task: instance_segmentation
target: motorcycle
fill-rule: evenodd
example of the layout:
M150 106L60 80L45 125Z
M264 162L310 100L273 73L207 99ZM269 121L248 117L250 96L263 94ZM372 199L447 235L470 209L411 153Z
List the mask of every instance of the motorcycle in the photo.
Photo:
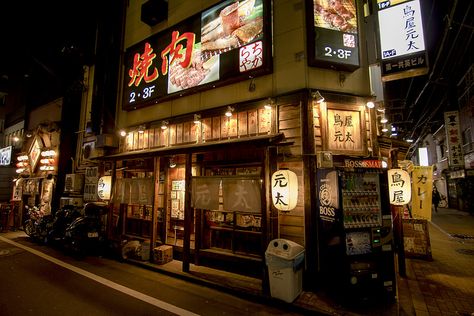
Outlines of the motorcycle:
M52 215L45 215L43 211L36 206L25 206L28 214L28 219L24 223L24 230L26 234L30 237L45 243L47 242L48 233L52 225Z
M52 244L60 246L63 245L65 236L66 228L77 218L82 215L80 210L76 206L70 205L66 205L57 211L54 215L53 221L50 229L48 233L48 242Z
M106 203L98 202L90 202L85 205L83 211L83 215L78 217L66 228L65 233L64 242L66 249L68 249L74 254L82 256L92 253L100 253L106 246L107 241L105 229L105 220L108 209Z

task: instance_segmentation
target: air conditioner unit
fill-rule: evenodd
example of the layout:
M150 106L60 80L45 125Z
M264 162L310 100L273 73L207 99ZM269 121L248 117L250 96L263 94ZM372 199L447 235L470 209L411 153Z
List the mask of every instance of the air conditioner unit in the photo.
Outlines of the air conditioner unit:
M112 147L117 147L117 142L118 144L117 138L112 134L100 134L96 136L95 148Z
M83 199L79 197L61 197L60 200L60 208L62 208L67 205L71 205L77 207L82 207L84 203L83 204Z
M83 188L84 180L84 175L82 174L66 174L64 192L67 193L81 193Z
M83 160L87 160L95 158L104 156L105 154L105 149L103 148L97 148L96 143L96 141L91 141L83 143L82 152L82 156Z

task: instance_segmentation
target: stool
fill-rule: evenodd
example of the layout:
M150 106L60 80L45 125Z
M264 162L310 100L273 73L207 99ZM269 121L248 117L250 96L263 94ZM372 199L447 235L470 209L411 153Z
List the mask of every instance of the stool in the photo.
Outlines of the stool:
M174 228L175 237L174 235L174 245L176 245L177 241L177 232L180 231L184 231L184 227L176 225L175 224L173 228Z

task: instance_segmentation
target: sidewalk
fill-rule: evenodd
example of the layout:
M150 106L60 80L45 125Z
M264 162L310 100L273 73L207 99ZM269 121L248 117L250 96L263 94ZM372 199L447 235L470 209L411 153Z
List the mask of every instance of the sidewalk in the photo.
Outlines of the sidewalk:
M406 277L401 277L397 272L397 301L391 306L377 306L360 310L351 310L337 304L323 293L303 292L291 305L275 299L264 297L261 292L261 280L199 266L190 265L190 273L181 272L181 262L175 260L164 265L158 265L136 261L132 263L194 281L255 300L273 304L290 305L294 309L306 314L337 315L442 315L474 315L474 216L452 209L439 208L438 213L433 215L432 221L429 225L429 229L433 261L406 258Z
M200 266L190 265L190 272L182 272L182 261L175 260L163 265L158 265L147 262L135 260L126 260L129 262L159 272L214 288L252 300L280 307L284 310L299 312L303 314L320 315L466 315L474 315L474 216L456 210L440 208L438 213L433 215L432 221L429 225L429 229L433 260L411 259L406 260L406 277L397 276L397 301L390 306L379 306L357 310L345 308L337 304L323 292L304 292L291 304L262 295L262 280ZM21 231L1 234L5 237L13 239L25 233Z
M449 209L439 208L438 213L434 214L429 229L433 261L428 261L417 259L407 259L407 277L400 280L407 285L416 315L474 315L474 217L465 212Z

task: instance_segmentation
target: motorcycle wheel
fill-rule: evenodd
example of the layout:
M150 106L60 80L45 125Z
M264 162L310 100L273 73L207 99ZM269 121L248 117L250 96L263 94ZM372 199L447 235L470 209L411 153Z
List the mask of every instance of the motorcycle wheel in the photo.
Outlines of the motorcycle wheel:
M85 246L84 246L82 242L76 239L73 239L69 244L72 255L78 259L84 258L86 254Z
M24 226L24 230L27 235L31 237L33 236L34 232L34 223L33 225L32 221L28 220L29 221L25 222Z

